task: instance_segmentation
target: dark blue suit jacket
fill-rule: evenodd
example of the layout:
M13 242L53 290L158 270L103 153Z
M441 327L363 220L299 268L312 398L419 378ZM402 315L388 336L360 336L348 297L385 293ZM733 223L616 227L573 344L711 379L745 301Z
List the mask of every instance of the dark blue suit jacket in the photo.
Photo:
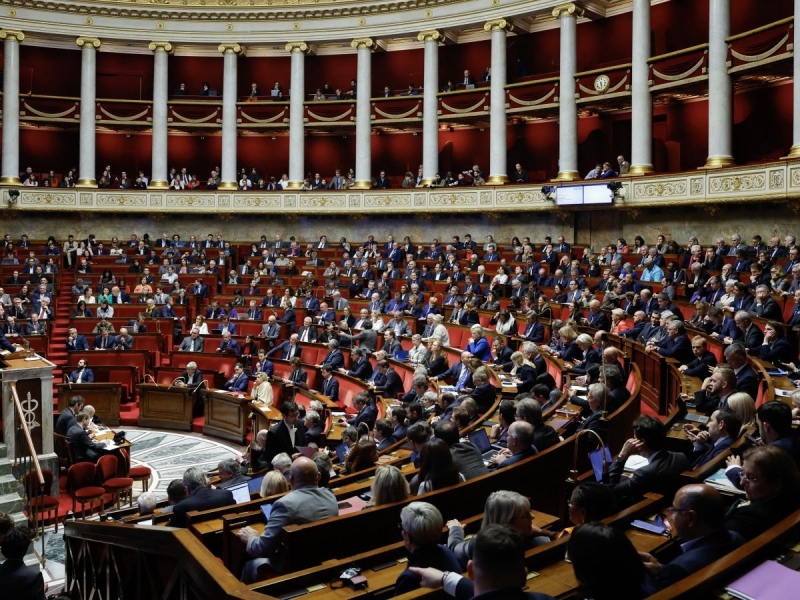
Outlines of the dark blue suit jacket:
M89 346L85 336L78 334L73 343L68 339L66 342L66 347L67 351L72 351L74 350L79 351L88 350Z
M83 371L82 383L90 383L94 382L94 376L92 370L86 367ZM79 371L78 369L72 371L70 375L69 380L71 383L75 383L78 379Z
M747 364L737 375L737 391L749 394L754 400L757 396L758 390L758 377L754 370Z
M344 367L344 359L341 350L337 349L328 353L328 354L320 364L323 365L330 365L334 369L338 369Z
M589 326L598 329L608 330L609 326L608 318L603 310L599 310L598 312L594 314L590 312L588 316L588 320Z
M169 521L168 525L174 527L186 527L186 513L193 511L206 510L214 508L219 508L235 504L232 493L228 490L222 489L217 489L213 490L208 488L203 487L197 489L187 498L174 505L172 516Z
M691 343L687 335L679 335L677 338L666 338L663 346L658 349L659 354L666 357L670 357L679 361L682 365L692 362L694 356L691 347Z
M248 385L248 377L243 372L242 374L233 380L234 381L229 380L224 384L224 388L231 391L246 392Z
M359 362L353 365L353 370L347 372L348 375L354 377L364 380L367 380L373 372L372 366L367 358L362 358Z
M332 402L338 402L339 383L337 379L333 376L327 380L322 379L320 383L320 392L324 395L328 396Z

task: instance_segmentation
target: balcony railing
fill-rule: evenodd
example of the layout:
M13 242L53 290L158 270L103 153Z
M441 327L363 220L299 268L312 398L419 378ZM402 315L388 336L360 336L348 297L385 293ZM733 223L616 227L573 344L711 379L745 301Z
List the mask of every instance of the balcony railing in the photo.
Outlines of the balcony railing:
M631 63L620 64L575 74L576 86L576 96L579 104L613 101L630 94L631 82Z
M748 70L791 58L793 49L793 36L794 18L790 17L773 23L729 37L727 40L729 48L728 66L731 73Z
M706 43L653 57L648 60L650 67L650 79L651 89L655 91L707 81L708 53L709 45Z

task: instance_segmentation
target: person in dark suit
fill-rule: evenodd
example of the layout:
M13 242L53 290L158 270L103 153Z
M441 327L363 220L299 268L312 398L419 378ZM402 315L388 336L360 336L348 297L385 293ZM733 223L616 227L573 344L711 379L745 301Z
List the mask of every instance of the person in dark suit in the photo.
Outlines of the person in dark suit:
M78 334L77 329L71 328L69 331L69 336L65 343L67 351L76 351L89 350L89 346L85 336Z
M358 411L356 415L348 420L342 419L340 421L341 423L345 422L358 430L362 424L366 424L368 430L372 430L377 418L378 412L376 406L369 401L369 396L367 392L360 392L353 398L354 408Z
M579 426L577 431L590 430L600 433L604 431L605 426L602 420L604 414L604 410L610 397L610 393L606 385L601 383L594 383L588 387L586 399L586 403L591 413Z
M716 356L708 350L706 341L704 337L697 335L691 341L692 351L695 357L692 361L685 365L678 366L678 370L685 375L689 377L697 377L704 379L710 375L711 371L717 364Z
M534 434L533 427L528 423L524 421L515 421L509 428L507 436L507 447L496 454L490 462L490 468L500 469L517 463L537 453L537 449L533 444Z
M302 348L299 343L299 334L292 334L289 340L286 340L272 349L267 353L267 357L271 357L277 354L281 360L289 360L295 356L300 357L302 352Z
M386 419L377 419L373 428L373 436L379 452L383 451L393 445L395 441L392 437L393 430L390 422Z
M94 375L91 369L88 368L86 359L82 359L78 361L78 368L72 371L69 377L69 383L94 383Z
M394 443L406 438L407 431L406 420L407 412L405 408L398 405L391 408L390 422L393 428L391 437Z
M593 328L608 331L609 329L609 322L605 313L601 308L601 303L597 300L592 300L589 304L589 310L588 317L584 318L581 320L583 324Z
M691 342L685 332L685 326L683 322L679 320L671 320L667 325L668 337L663 340L660 344L648 343L646 347L647 351L656 351L663 356L675 359L682 365L690 363L694 358L691 346Z
M174 505L168 525L172 527L187 527L186 514L192 511L199 511L235 505L233 494L229 490L221 489L210 489L204 472L200 468L192 467L185 471L182 480L188 497Z
M492 343L493 357L492 364L501 366L510 361L514 351L505 344L504 338L498 336L494 338Z
M698 571L713 562L729 554L744 542L738 533L728 531L725 526L725 509L719 492L711 486L703 484L694 484L682 487L676 494L669 511L673 526L673 535L682 541L681 547L682 553L672 561L662 564L649 553L640 553L647 571L645 582L645 589L648 596Z
M215 352L222 353L227 353L239 355L240 349L238 342L232 338L230 332L226 331L223 335L219 346Z
M339 346L339 342L333 338L327 344L329 351L318 366L328 366L332 369L337 370L344 367L344 358Z
M383 384L376 384L373 386L374 390L385 398L390 399L396 399L399 394L404 392L402 379L396 371L390 367L389 362L384 359L377 362L377 367L384 379Z
M468 352L462 352L460 362L454 364L440 375L431 378L435 380L443 380L452 378L456 391L461 391L467 389L472 389L473 385L473 379L472 374L467 366L467 364L473 356Z
M783 324L773 320L766 322L764 330L764 337L762 345L752 350L752 354L759 357L765 361L777 365L781 365L794 362L797 356L789 341L785 336L785 330Z
M307 385L307 379L308 375L306 371L301 368L301 359L298 355L289 360L291 369L285 381L295 384L300 384Z
M783 321L782 311L774 299L770 297L770 291L767 285L761 284L756 287L755 294L756 300L749 309L749 314L753 316L769 320L779 321Z
M129 335L127 327L121 327L119 335L114 338L114 349L120 351L128 350L132 349L133 345L133 337Z
M69 406L61 412L55 425L55 433L66 436L69 429L76 424L75 416L83 407L86 401L80 396L73 396L69 401Z
M247 393L248 385L248 378L244 371L243 363L236 363L232 377L224 384L224 389L235 392Z
M339 382L333 375L333 367L330 365L324 365L319 369L322 377L322 383L320 393L329 398L333 402L338 402L339 386Z
M297 452L297 446L302 446L305 442L306 429L304 424L298 420L299 412L298 406L293 401L281 403L280 409L283 419L278 423L269 429L264 448L264 458L271 462L274 457L281 453L287 453L290 457Z
M725 359L729 366L734 370L736 377L736 389L741 392L747 393L755 400L758 394L759 379L754 369L749 365L747 352L745 347L739 343L733 343L726 348L724 352Z
M448 445L454 464L459 472L463 475L466 480L472 479L488 473L489 471L485 464L480 450L473 444L469 442L460 442L459 433L457 426L449 420L440 420L436 425L434 429L436 438L442 440Z
M324 437L322 417L319 413L313 410L307 410L303 423L305 428L304 445L307 446L312 443L316 444L318 447L322 447L324 443Z
M618 499L632 501L646 492L654 492L670 497L678 488L681 473L692 468L689 459L683 454L664 450L665 436L664 425L657 419L648 415L641 415L633 423L634 437L627 440L619 454L609 469L609 480ZM632 454L637 454L647 459L648 463L635 471L631 477L622 477L625 463Z
M730 409L720 409L713 412L704 430L693 428L687 430L688 439L693 443L692 468L697 469L724 452L738 439L742 424L740 419Z
M497 389L488 380L487 376L482 370L478 370L473 375L474 390L468 395L475 400L480 413L486 413L496 400Z
M725 344L731 344L737 342L744 346L746 350L753 350L759 347L763 344L764 335L760 328L752 322L750 315L746 310L739 310L734 315L733 319L735 323L736 329L735 335L728 336L724 338Z
M370 376L372 374L373 368L369 361L366 351L362 351L360 347L355 347L351 352L352 370L348 371L343 368L339 371L345 373L349 376L357 378L366 381Z
M88 413L81 411L75 417L75 425L72 425L67 432L67 439L71 445L73 455L75 462L89 462L96 463L107 446L103 443L92 441L86 430L90 422L90 418Z
M38 568L28 567L23 560L30 546L33 535L27 527L14 528L2 538L2 553L6 560L0 566L0 578L2 582L4 597L20 600L45 600L44 582L42 573Z

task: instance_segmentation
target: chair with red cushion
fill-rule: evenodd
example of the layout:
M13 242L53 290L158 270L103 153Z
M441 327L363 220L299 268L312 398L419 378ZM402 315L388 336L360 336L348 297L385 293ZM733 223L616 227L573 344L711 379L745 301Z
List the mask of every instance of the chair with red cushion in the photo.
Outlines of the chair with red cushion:
M142 482L142 491L144 492L148 491L152 473L150 468L143 466L130 466L130 456L127 448L121 448L120 452L128 467L128 476L133 480Z
M105 489L113 495L113 500L119 510L120 506L120 500L121 496L127 496L130 505L132 505L132 491L133 479L126 477L117 477L117 457L113 455L104 455L97 461L98 477Z
M48 470L42 470L42 474L44 479L44 484L40 484L35 471L30 472L25 475L24 482L27 500L26 508L28 515L28 520L34 531L38 528L39 523L44 521L44 517L40 522L39 515L43 515L47 518L54 514L55 531L58 532L59 504L58 499L49 495L48 492L52 489L54 477L53 471Z
M106 492L104 488L95 485L95 480L97 469L96 465L90 462L80 462L71 466L68 471L68 489L71 491L73 499L73 513L76 513L76 502L81 505L82 515L85 519L85 505L89 504L91 516L94 502L99 500L100 504L100 514L103 514L103 508L104 496Z

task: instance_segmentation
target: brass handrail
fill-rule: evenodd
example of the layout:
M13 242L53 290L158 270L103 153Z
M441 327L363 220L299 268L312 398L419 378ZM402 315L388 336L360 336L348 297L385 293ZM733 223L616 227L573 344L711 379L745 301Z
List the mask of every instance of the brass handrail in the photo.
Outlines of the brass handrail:
M743 32L728 37L724 40L730 44L731 42L775 28L787 24L792 23L795 17L791 16L786 18Z
M45 482L43 474L28 426L21 404L16 387L16 382L11 381L9 384L17 413L21 426L22 431L25 437L29 452L35 468L40 485L44 485Z
M658 61L693 53L699 50L707 51L709 47L709 43L703 43L698 45L685 48L668 53L651 57L645 61L649 64L652 64Z

